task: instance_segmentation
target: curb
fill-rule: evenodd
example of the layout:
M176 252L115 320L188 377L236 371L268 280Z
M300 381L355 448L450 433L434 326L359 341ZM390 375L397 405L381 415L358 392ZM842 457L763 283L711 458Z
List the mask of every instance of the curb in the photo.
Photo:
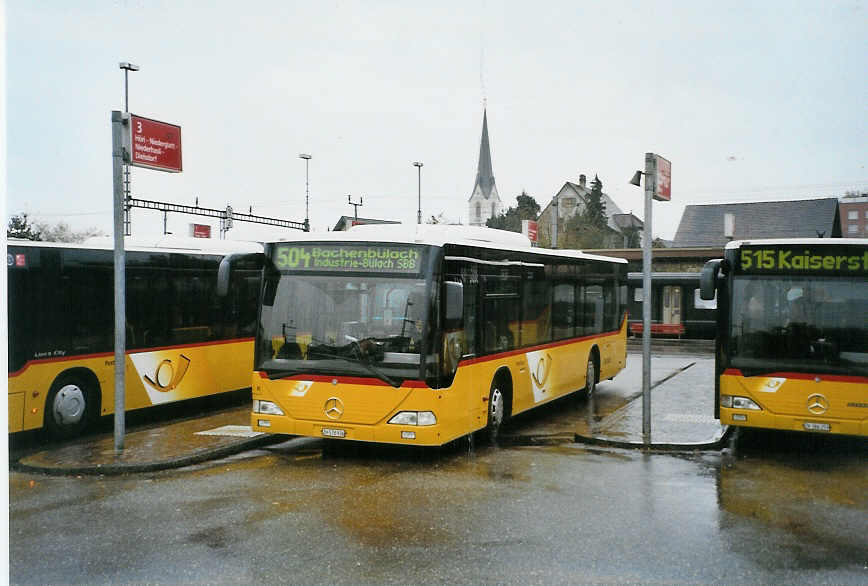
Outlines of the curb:
M142 463L122 463L90 466L64 467L37 466L24 463L20 460L10 463L10 468L18 472L33 473L51 476L89 475L94 476L116 476L128 474L151 472L184 467L226 457L251 449L285 441L287 436L273 434L265 435L246 439L220 447L206 450L193 454L171 459L154 462Z
M630 449L637 449L645 451L675 452L688 451L720 450L727 443L728 439L732 432L733 428L727 425L722 428L723 430L719 437L707 442L675 443L656 443L646 444L638 442L615 440L599 437L575 435L575 442L607 447Z

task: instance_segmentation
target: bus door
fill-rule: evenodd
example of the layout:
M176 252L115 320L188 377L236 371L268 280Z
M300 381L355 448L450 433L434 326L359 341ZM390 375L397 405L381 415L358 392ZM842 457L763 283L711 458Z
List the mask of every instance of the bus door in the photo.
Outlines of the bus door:
M673 285L663 286L663 308L662 323L669 325L680 325L682 314L682 291L680 286Z

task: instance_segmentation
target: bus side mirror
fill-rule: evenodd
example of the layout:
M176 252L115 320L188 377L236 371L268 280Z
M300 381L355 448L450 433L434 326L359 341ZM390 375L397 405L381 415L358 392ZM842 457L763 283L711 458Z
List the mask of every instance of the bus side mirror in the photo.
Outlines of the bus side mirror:
M716 294L717 282L718 276L723 268L725 274L726 266L723 259L715 259L706 262L700 273L700 299L708 301L715 299Z
M218 268L217 283L217 287L216 292L219 297L226 297L228 294L232 268L232 264L241 258L247 256L246 254L236 253L226 255L222 258Z
M446 281L445 314L445 329L459 329L463 321L463 310L464 306L463 299L463 284L459 282Z
M261 253L232 253L223 257L218 267L216 294L222 298L228 296L232 276L233 268L242 262L246 261L245 265L241 268L247 269L254 268L259 271L265 262L265 256Z
M262 300L262 305L269 307L273 306L276 295L278 285L280 278L280 273L272 262L266 262L264 269L264 288Z

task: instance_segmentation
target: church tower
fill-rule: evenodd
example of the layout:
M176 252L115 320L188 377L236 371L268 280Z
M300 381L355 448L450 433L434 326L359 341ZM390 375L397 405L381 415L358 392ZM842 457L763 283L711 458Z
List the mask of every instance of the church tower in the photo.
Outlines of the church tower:
M484 110L483 124L477 173L474 187L468 203L468 224L476 226L484 226L487 220L500 214L502 210L502 204L498 194L492 169L487 122L487 110Z

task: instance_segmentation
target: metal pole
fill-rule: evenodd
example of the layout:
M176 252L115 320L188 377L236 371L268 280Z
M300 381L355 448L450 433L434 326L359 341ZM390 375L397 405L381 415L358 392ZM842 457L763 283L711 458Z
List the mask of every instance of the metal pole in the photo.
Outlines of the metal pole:
M306 208L305 221L304 223L305 227L305 231L309 231L309 161L312 157L310 154L302 153L298 156L305 160L306 172Z
M129 115L118 111L112 111L111 119L112 125L113 200L114 216L114 300L115 322L114 363L115 382L114 387L114 447L116 452L122 451L124 447L125 421L125 263L124 236L124 213L125 205L122 178L125 140L124 124L128 124Z
M124 235L131 235L131 221L129 201L130 197L130 166L125 163L123 167L124 181L124 193L125 197L124 220ZM131 71L137 71L141 68L134 64L126 62L120 62L119 66L124 72L125 104L125 113L129 114L128 87L128 73Z
M420 162L414 162L413 165L417 167L418 175L418 195L417 218L417 224L421 224L422 217L421 210L421 169L424 163Z
M651 277L652 265L652 201L655 188L656 177L652 173L653 153L646 153L645 164L645 200L643 242L643 358L642 365L643 427L643 443L648 446L651 442L651 398L650 394L651 364L651 294L652 281Z

